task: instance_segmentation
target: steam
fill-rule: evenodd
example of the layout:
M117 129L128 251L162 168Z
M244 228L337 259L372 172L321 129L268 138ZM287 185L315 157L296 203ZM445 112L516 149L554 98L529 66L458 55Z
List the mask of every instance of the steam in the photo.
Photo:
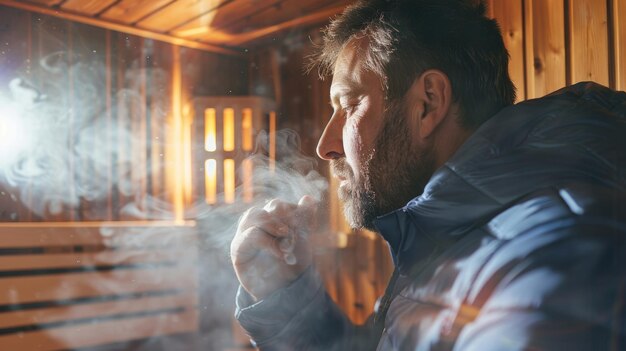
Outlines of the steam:
M0 95L0 182L36 215L43 217L69 210L77 211L83 202L100 203L115 190L131 198L140 192L142 180L131 175L131 169L148 177L157 170L147 168L145 160L134 153L121 150L119 145L131 145L145 141L134 135L130 123L144 112L137 82L142 71L138 68L129 68L124 76L126 88L114 93L115 106L108 110L106 105L105 66L102 61L84 62L69 58L66 53L60 52L48 56L40 61L39 71L32 75L36 80L23 77L12 79ZM199 295L209 302L201 302L200 312L207 308L216 314L217 326L199 342L198 349L217 349L228 344L225 335L230 335L232 309L236 284L228 255L228 249L241 214L251 206L263 206L269 199L276 198L295 203L304 195L310 195L320 202L328 183L316 170L316 160L300 153L298 134L291 130L281 130L275 134L277 158L274 168L270 168L267 149L269 134L265 132L258 134L256 151L248 156L253 164L253 181L254 197L252 202L244 203L241 188L236 189L236 201L232 204L224 204L222 195L218 195L218 206L199 202L186 207L185 218L196 221L201 243L186 244L186 251L199 250L200 284ZM168 194L151 194L132 201L119 210L123 217L148 220L172 220L174 216L171 204L163 199ZM111 228L101 228L101 234L110 245L126 247L146 246L170 228L142 228L121 240ZM165 119L169 107L164 105L151 108L152 117ZM102 291L116 291L116 282L94 281ZM149 73L158 80L166 76L166 72L156 70ZM152 146L167 147L162 140L151 139ZM165 349L178 350L187 349L187 345L172 345ZM287 263L293 262L287 246L285 259ZM71 89L66 85L71 76ZM229 333L219 329L220 323ZM203 146L192 145L192 150Z

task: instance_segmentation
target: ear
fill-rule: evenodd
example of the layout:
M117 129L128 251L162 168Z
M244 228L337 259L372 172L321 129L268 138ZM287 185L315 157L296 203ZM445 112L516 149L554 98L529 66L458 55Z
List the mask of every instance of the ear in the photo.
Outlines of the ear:
M450 81L446 74L438 70L432 69L423 72L421 76L416 79L409 92L411 109L411 117L413 121L421 139L425 139L432 135L432 134L448 115L452 102L452 89Z

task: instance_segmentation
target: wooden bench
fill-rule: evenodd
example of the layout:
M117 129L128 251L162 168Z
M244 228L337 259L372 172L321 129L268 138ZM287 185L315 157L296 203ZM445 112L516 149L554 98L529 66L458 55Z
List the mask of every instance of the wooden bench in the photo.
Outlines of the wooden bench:
M194 332L198 330L198 316L197 237L193 221L178 225L171 222L84 222L80 223L44 223L0 224L0 350L64 350L148 338L154 336Z

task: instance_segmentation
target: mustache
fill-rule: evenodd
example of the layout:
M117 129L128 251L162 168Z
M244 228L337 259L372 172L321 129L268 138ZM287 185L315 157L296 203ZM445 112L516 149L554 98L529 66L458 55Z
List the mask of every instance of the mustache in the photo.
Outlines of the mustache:
M345 159L341 159L331 160L330 162L331 172L337 177L345 179L352 179L354 175L352 170L347 163Z

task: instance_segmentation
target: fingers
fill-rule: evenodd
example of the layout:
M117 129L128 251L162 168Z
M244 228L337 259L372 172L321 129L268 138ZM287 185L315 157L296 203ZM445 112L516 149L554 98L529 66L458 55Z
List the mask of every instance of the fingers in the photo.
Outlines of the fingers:
M301 249L296 250L296 246L300 246L299 242L306 244L307 235L312 228L318 204L312 196L302 196L297 205L274 199L270 201L262 208L254 207L245 212L240 221L236 234L231 243L231 254L234 264L249 262L261 251L265 250L275 257L290 265L297 264L296 256L300 254Z
M238 226L238 232L242 232L252 227L256 227L267 233L269 235L276 237L286 237L289 233L289 226L277 216L270 214L264 209L254 207L245 212Z
M238 232L231 244L231 257L235 265L239 265L244 264L253 259L262 251L266 251L278 259L283 259L283 253L279 247L277 238L269 234L264 230L256 226L251 226L242 232Z

